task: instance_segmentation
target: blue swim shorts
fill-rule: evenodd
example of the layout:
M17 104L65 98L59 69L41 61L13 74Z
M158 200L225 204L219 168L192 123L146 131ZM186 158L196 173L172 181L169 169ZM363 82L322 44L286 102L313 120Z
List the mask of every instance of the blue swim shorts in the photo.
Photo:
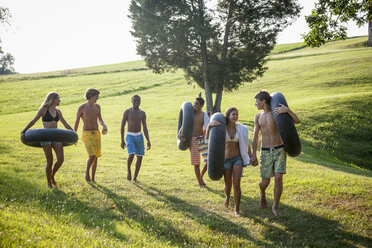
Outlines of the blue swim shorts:
M128 154L134 154L138 156L144 156L144 140L142 132L141 134L137 135L127 134L126 139L126 143Z
M236 166L243 166L243 162L240 153L239 155L225 159L224 162L224 170L233 170L233 167Z

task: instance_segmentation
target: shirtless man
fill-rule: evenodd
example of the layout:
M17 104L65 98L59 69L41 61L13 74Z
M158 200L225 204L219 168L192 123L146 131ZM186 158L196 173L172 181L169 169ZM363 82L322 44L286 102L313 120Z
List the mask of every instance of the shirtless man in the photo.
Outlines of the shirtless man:
M133 107L130 108L124 111L121 126L121 148L125 149L126 146L128 151L127 168L127 180L132 180L131 171L131 165L135 155L137 156L136 165L135 171L133 177L133 181L136 182L139 171L141 167L142 161L144 154L144 141L143 136L141 130L141 124L142 122L143 130L144 134L147 140L147 149L148 151L151 147L146 121L146 115L144 111L139 108L141 102L141 98L137 95L134 95L132 98ZM126 139L127 143L124 140L124 132L125 126L128 121L128 127Z
M270 104L271 97L267 91L260 91L254 98L256 99L255 104L258 110L262 110L264 111L255 115L253 145L253 153L251 159L252 166L257 166L258 164L256 152L258 147L259 139L259 132L261 131L262 140L261 143L261 147L260 168L262 180L259 184L261 200L260 201L262 209L267 206L265 191L270 182L270 178L275 176L274 197L274 202L272 207L272 211L275 216L280 216L281 214L278 209L278 206L283 189L283 176L286 172L286 154L281 136L274 120L273 114L277 114L288 113L296 124L300 123L300 121L296 114L287 107L281 104L280 107L274 109L274 113L271 111Z
M79 106L77 113L74 128L75 133L79 127L80 117L83 121L83 131L82 140L84 143L87 152L88 158L86 163L86 167L85 178L87 182L91 182L95 183L95 176L97 165L97 161L101 154L101 135L98 128L97 118L99 122L103 127L102 132L104 136L107 132L107 127L102 118L100 106L96 103L99 97L100 92L97 89L89 88L85 93L85 97L87 102ZM90 176L90 168L92 168L91 177Z
M203 177L207 169L208 146L207 141L204 136L204 130L206 130L209 123L209 117L207 113L202 110L205 100L200 96L195 99L193 107L194 109L194 122L192 138L190 148L191 163L194 167L195 174L198 181L199 187L205 187L206 185L204 181L203 182ZM201 173L200 170L200 152L204 160L204 166ZM181 140L186 139L181 136L182 126L178 135Z

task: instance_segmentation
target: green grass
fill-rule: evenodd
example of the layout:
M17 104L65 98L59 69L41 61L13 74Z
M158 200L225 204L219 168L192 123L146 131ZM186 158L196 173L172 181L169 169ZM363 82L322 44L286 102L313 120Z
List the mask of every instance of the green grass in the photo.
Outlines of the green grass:
M238 107L240 121L249 125L252 139L253 116L257 113L252 96L259 90L280 91L285 95L290 106L303 121L297 127L303 146L301 156L287 159L287 173L284 177L284 191L279 208L286 215L280 218L274 217L269 208L262 210L259 206L259 168L246 168L242 180L242 218L234 218L232 204L229 210L223 206L223 181L212 181L206 178L207 189L198 189L193 169L189 164L189 153L177 150L175 136L179 106L184 101L192 101L201 90L196 86L187 84L182 72L157 75L146 69L142 61L66 71L0 77L0 247L232 247L369 247L372 242L371 208L372 202L371 142L372 50L359 45L367 40L363 37L344 41L328 43L320 49L300 48L298 44L278 46L273 54L264 77L251 84L246 84L237 91L223 94L222 110L232 105ZM65 148L65 162L56 176L58 187L50 191L46 186L44 167L45 159L42 150L24 146L19 139L19 133L35 114L47 92L56 90L61 96L62 102L60 107L66 120L72 125L78 105L84 102L84 91L89 87L96 87L102 92L99 101L109 133L102 137L103 157L99 159L96 184L87 184L84 180L86 154L82 143ZM146 111L152 147L146 154L136 185L126 180L126 151L120 150L120 124L123 111L131 106L130 97L138 93L142 98L141 108ZM269 206L273 199L271 183L267 191ZM39 121L34 128L42 127Z

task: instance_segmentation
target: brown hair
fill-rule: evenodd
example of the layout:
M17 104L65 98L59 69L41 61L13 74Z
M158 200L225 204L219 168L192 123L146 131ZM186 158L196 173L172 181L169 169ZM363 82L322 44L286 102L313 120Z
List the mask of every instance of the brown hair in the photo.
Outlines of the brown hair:
M85 97L88 101L91 97L101 94L99 93L101 92L93 88L88 88L85 93Z
M259 91L257 94L256 94L254 98L260 100L260 101L265 100L265 101L269 106L270 104L271 98L270 94L266 91L264 90Z
M232 112L236 110L237 111L239 110L235 107L230 107L226 109L225 114L226 121L226 125L228 125L229 121L229 116Z

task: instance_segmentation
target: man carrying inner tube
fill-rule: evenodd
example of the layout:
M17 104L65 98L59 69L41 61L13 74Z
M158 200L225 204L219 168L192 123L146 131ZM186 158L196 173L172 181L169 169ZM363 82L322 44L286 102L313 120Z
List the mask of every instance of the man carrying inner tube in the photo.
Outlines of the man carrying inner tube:
M204 104L204 99L199 94L199 97L195 99L193 107L194 109L194 122L193 131L190 148L191 163L194 167L195 174L198 181L199 187L205 187L206 185L204 181L203 182L203 177L207 169L208 145L204 135L204 131L205 131L209 123L209 117L207 112L202 111ZM204 166L201 173L200 170L200 153L204 160ZM180 140L183 142L186 139L181 136L182 128L181 128L178 135Z
M275 216L280 216L281 214L278 209L278 206L283 188L283 176L286 172L286 153L284 149L284 145L278 129L276 125L270 105L271 95L266 91L260 91L255 97L255 105L258 110L263 110L263 111L255 115L253 145L253 153L251 159L251 164L256 167L258 163L256 154L259 141L259 133L261 130L262 141L261 141L260 164L261 164L260 168L262 180L259 184L261 197L260 204L263 209L267 206L265 191L270 182L270 178L275 176L274 197L274 202L272 207L272 211ZM296 124L300 123L300 121L296 114L287 107L281 104L280 107L274 109L274 114L278 115L285 113L289 114Z

